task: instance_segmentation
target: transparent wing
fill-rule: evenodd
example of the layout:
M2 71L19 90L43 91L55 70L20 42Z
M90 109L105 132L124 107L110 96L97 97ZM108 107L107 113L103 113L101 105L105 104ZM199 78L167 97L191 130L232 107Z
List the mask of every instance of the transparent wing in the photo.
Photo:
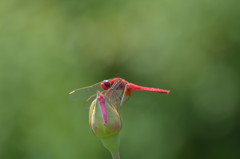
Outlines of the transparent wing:
M129 94L127 92L127 86L128 86L127 82L125 83L119 80L117 80L117 82L116 80L110 89L108 89L104 94L103 92L104 96L105 100L106 100L116 107L119 110L124 103L128 98Z
M88 101L94 97L96 97L96 95L98 91L102 92L103 90L100 85L101 85L101 82L98 83L91 86L81 88L71 91L68 96L70 100L74 101L85 100L83 101Z

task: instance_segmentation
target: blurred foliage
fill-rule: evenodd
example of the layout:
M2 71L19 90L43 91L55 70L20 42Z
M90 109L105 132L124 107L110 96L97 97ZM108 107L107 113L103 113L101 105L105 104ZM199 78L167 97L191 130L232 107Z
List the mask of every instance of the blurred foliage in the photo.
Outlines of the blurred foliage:
M38 1L24 0L0 0L0 7L0 145L0 159L7 159L97 159L111 157L107 151L96 137L90 132L88 122L88 111L80 103L68 101L67 92L77 88L90 85L112 77L121 77L129 81L140 85L170 89L170 96L143 92L133 92L132 97L121 110L124 125L121 134L121 141L120 152L122 158L153 159L157 158L170 159L214 159L240 159L240 153L240 101L239 97L240 65L239 61L240 41L240 5L238 0L225 1L221 0L195 1L185 0L181 1L173 0L130 1L104 0L100 1L94 0L42 0Z

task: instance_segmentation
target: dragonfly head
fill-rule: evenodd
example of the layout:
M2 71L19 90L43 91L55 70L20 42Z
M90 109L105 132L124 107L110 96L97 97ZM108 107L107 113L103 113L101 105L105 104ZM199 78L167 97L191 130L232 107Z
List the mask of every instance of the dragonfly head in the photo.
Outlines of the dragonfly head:
M101 83L101 87L105 90L109 89L111 86L111 82L110 84L109 80L105 80Z

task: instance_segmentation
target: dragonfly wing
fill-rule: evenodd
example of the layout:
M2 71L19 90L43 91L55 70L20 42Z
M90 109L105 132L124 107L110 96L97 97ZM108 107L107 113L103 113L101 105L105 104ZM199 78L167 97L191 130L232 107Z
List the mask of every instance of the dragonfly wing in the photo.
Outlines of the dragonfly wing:
M101 85L101 81L100 83L95 84L91 86L81 88L74 90L69 93L69 99L73 101L77 101L81 100L88 101L94 97L95 97L98 91L101 91L99 92L103 91L103 90L100 85Z
M108 102L109 102L113 105L118 109L120 109L123 104L127 99L128 95L127 97L127 85L128 87L127 83L123 83L122 81L118 80L116 81L115 81L111 88L107 91L104 94L106 100L107 98Z
M122 98L121 99L119 108L121 108L123 104L128 98L127 94L128 84L126 84L122 94Z

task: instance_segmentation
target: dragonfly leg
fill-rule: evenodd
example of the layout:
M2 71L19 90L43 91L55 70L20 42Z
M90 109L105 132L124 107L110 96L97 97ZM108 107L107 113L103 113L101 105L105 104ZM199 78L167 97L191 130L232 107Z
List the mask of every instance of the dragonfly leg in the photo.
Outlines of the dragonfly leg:
M119 99L120 101L121 99L120 95L116 93L116 94Z
M127 91L128 85L127 83L124 90L122 93L123 96L120 103L120 108L121 108L124 101L125 96Z
M88 102L94 95L95 97L95 94L91 96L86 100Z
M113 92L113 95L115 99L115 105L117 103L117 99L116 94L117 93Z

